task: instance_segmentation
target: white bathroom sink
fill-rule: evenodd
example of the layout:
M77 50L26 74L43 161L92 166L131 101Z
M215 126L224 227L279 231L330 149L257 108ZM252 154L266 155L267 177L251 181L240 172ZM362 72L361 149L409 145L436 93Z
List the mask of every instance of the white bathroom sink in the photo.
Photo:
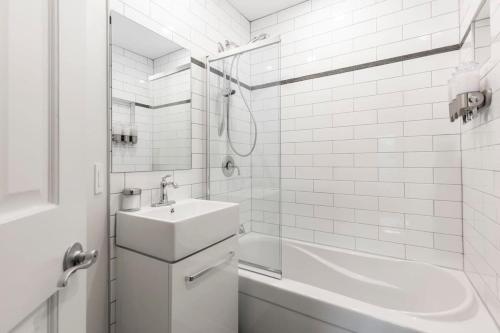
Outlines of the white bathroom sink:
M154 207L147 207L135 212L118 212L116 224L116 245L133 250L169 262L175 262L212 245L237 233L239 221L239 205L234 203L191 199L178 202L172 206Z

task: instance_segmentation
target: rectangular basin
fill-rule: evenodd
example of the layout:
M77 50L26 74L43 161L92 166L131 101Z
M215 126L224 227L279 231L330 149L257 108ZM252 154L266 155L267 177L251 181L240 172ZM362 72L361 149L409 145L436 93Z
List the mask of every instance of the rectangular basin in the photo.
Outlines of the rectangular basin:
M116 245L133 250L169 262L175 262L231 236L237 234L239 225L239 204L233 203L193 199L187 199L170 206L156 207L144 207L138 212L126 212L118 211L116 219Z

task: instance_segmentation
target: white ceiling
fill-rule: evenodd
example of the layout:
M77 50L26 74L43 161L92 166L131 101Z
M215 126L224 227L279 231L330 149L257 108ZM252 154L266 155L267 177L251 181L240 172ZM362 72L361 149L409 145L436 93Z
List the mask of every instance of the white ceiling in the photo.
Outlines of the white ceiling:
M111 26L112 32L112 44L117 45L128 50L151 59L155 59L169 53L170 53L183 48L182 47L160 35L133 21L115 12L111 12L112 22Z
M243 15L250 21L252 21L295 5L304 2L304 0L229 0L230 3Z

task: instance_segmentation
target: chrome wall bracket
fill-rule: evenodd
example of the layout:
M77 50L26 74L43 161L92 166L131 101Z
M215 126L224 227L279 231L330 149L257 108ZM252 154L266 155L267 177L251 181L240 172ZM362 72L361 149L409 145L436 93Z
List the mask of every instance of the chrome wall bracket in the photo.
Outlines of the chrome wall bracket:
M464 124L476 117L478 113L486 109L491 105L492 97L492 89L488 89L480 92L470 92L461 94L456 97L449 105L449 111L450 121L453 122L460 117L462 117Z

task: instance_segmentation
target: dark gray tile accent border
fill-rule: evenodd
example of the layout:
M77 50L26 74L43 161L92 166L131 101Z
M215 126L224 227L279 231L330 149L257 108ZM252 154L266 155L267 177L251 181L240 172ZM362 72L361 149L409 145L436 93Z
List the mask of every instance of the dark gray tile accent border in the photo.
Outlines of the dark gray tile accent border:
M259 85L253 86L252 85L251 90L255 90L293 83L339 74L358 70L370 68L413 59L434 55L453 51L460 50L462 44L456 44L449 46L409 54L385 59L357 65L311 74L289 79L282 80Z
M206 67L205 63L204 62L192 57L191 58L191 63L192 63L200 67L205 69Z
M463 39L457 44L404 55L370 62L317 73L302 76L294 78L271 82L254 86L250 86L240 81L241 86L249 90L255 90L284 85L308 80L355 71L389 64L438 54L460 50L464 43L471 29L470 26ZM201 61L191 57L191 62L203 68L206 68L206 64ZM217 69L211 68L211 72L222 77L223 73ZM226 75L226 79L231 79L232 83L237 83L236 79L233 78Z
M221 71L214 68L210 68L210 72L215 74L221 77L223 77L223 73ZM250 86L241 81L239 82L241 86L242 87L243 87L248 90L253 90L253 87ZM231 81L232 82L236 84L238 83L236 79L226 74L226 79L230 79Z
M183 100L169 103L157 106L151 107L154 109L158 109L160 108L173 106L185 104L191 103L191 99L185 99L187 100Z
M153 106L145 104L134 102L130 102L133 103L137 106L150 109L156 109L173 106L184 104L191 103L191 99L185 99L187 100L183 100L165 104L156 106Z
M146 104L135 102L129 102L135 104L135 106L144 107L142 108L147 108L151 109L153 107L151 106Z
M205 63L197 59L193 58L191 58L191 61L192 63L197 65L204 69L206 68L206 67ZM210 68L210 72L215 74L221 77L223 76L223 73L220 71L216 69L212 68ZM246 89L248 90L252 90L252 87L245 83L240 81L240 85ZM237 84L237 80L236 79L231 77L231 79L229 75L226 75L226 79L228 79L230 78L233 83Z
M465 42L468 37L468 36L472 29L472 23L468 28L464 35L464 36L460 42L460 46L462 47L463 46Z

